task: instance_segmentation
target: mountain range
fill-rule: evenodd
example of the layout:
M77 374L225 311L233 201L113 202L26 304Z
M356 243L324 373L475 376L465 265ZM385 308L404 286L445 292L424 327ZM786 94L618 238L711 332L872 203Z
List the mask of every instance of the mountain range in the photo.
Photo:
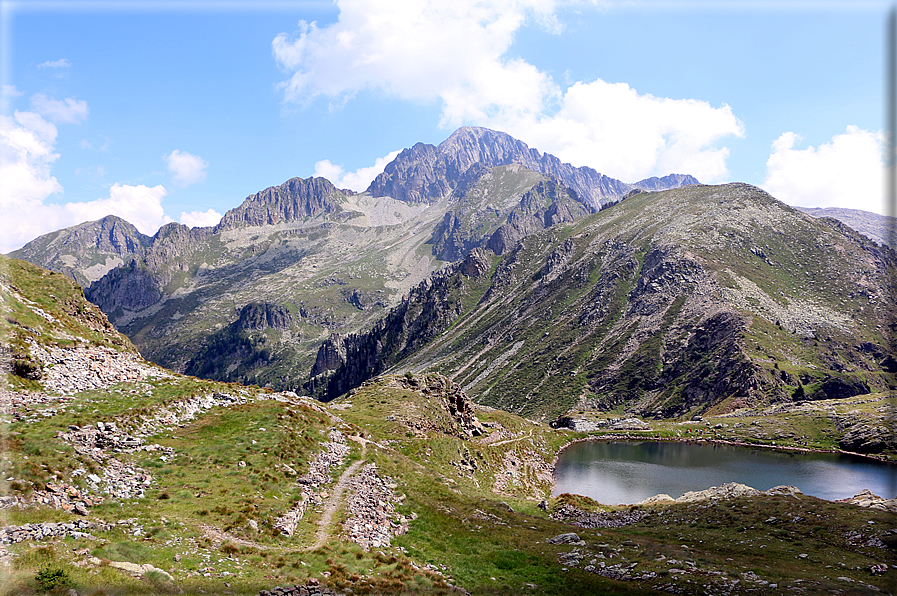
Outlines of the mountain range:
M167 224L150 239L119 218L111 217L40 237L11 255L65 273L84 285L86 294L149 360L173 370L202 377L301 391L330 400L382 372L437 370L457 381L477 401L532 416L554 419L572 408L604 411L617 408L660 418L724 411L759 403L848 396L895 387L892 333L894 253L834 219L816 219L789 208L755 187L737 184L708 187L683 174L625 184L587 168L576 168L495 130L464 127L437 146L418 144L401 152L362 194L339 189L324 178L293 179L250 196L209 229Z
M322 178L295 178L246 198L214 227L192 228L174 223L162 227L153 237L144 236L125 220L112 216L40 237L10 255L68 275L84 286L86 296L101 308L149 359L174 370L221 380L246 382L298 390L306 381L321 342L332 334L362 331L434 271L487 243L500 253L531 231L596 212L634 187L586 168L577 168L533 149L503 133L465 126L437 146L419 144L400 153L364 194L341 190ZM277 326L247 328L242 314L245 309L275 309L287 314ZM673 175L638 182L645 187L660 188L698 182L690 176ZM540 201L547 205L545 214L533 209Z

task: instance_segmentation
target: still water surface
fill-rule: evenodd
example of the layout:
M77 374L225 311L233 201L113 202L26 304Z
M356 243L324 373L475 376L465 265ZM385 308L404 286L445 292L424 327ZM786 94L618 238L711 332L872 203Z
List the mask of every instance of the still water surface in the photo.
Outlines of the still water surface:
M661 493L676 498L689 491L700 490L736 481L762 491L780 485L795 485L805 494L829 500L850 497L865 488L884 498L894 498L897 494L897 466L856 457L829 453L795 453L708 444L647 441L600 442L575 443L560 454L555 471L555 495L567 492L589 496L603 504L631 504Z

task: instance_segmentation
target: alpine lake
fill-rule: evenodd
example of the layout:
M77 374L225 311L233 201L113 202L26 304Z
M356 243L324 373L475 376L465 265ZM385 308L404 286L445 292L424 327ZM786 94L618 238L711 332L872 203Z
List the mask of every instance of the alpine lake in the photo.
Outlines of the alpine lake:
M570 493L587 496L605 505L633 504L659 494L667 494L675 499L690 491L696 491L733 482L741 483L762 491L781 485L793 485L805 494L828 500L850 498L865 488L884 498L894 498L897 493L897 465L858 456L832 453L789 451L744 447L702 442L646 441L601 441L577 442L560 452L555 469L555 494Z

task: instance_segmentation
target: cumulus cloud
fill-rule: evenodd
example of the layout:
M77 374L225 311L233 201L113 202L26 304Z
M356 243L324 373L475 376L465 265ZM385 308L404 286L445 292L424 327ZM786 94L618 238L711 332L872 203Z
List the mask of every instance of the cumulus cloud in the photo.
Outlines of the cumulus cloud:
M59 60L51 61L47 61L36 66L40 69L51 68L55 69L60 68L69 68L72 66L70 61L64 58Z
M59 157L55 150L57 127L37 113L16 111L13 116L0 116L0 210L6 220L16 225L0 226L0 253L15 250L36 237L49 232L113 214L127 219L142 232L152 234L162 225L171 221L164 213L161 203L167 191L162 187L112 185L109 196L92 201L55 204L46 201L52 197L63 193L63 188L51 173L52 164Z
M377 158L372 166L361 168L353 172L344 172L342 166L334 164L327 159L316 162L314 176L326 178L339 188L347 188L359 192L365 191L375 177L384 171L385 167L399 154L398 150L390 153L383 157Z
M845 133L834 136L831 140L816 147L810 146L804 149L796 148L801 140L801 136L793 132L786 132L773 142L772 151L766 165L767 173L763 188L777 198L790 205L809 207L846 207L884 214L883 194L884 168L883 154L885 138L881 132L869 131L851 125L847 127Z
M341 0L339 22L323 27L301 21L296 35L279 34L273 41L274 56L280 66L292 76L282 84L286 100L303 103L320 96L345 99L364 89L382 89L399 98L426 101L441 99L444 103L443 120L448 126L503 110L540 111L556 89L549 76L524 61L503 56L513 41L514 34L528 18L549 22L555 5L552 0L516 0L498 2L429 0L415 3Z
M728 136L744 136L744 126L727 105L715 108L706 102L692 99L672 99L643 94L623 83L612 84L599 79L590 83L575 83L566 90L556 113L548 116L495 119L490 124L578 166L588 165L617 178L631 182L653 175L665 175L671 173L689 173L706 183L723 180L727 177L726 160L729 154L728 148L715 146L717 142Z
M72 98L66 98L62 100L55 100L42 93L37 93L31 97L31 109L53 122L58 123L80 123L86 120L89 112L87 102L82 100L76 100Z
M169 172L172 176L174 184L178 186L183 187L206 180L206 169L209 164L201 158L184 151L174 150L172 153L164 157L167 163Z
M222 218L221 214L210 208L206 211L202 211L182 212L180 216L180 223L184 224L191 227L206 227L215 226Z
M400 2L376 3L340 0L339 21L325 27L302 21L295 35L280 34L272 42L274 58L290 78L281 84L285 101L305 105L319 97L343 103L362 90L376 90L400 99L440 102L442 127L472 124L502 130L576 165L587 165L609 175L628 181L675 172L692 174L707 182L726 180L728 149L717 145L730 135L744 136L743 126L727 104L719 107L694 99L670 99L639 93L625 84L598 80L561 87L551 76L520 58L507 56L517 30L532 21L554 32L559 31L553 0L484 1L480 0L427 0L410 7ZM336 167L328 162L320 167L332 171Z

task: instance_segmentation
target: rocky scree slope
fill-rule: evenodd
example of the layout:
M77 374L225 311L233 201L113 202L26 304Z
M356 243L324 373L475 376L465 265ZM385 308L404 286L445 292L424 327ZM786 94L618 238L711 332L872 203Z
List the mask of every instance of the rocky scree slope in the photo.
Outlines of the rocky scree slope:
M664 192L640 194L571 224L561 224L523 238L513 250L499 258L488 252L471 253L463 268L449 269L418 287L367 334L330 339L320 350L316 374L329 367L326 394L332 397L385 370L438 370L460 384L476 401L515 412L551 418L573 407L605 411L617 408L653 418L724 412L753 404L846 397L894 387L897 368L891 346L895 305L891 284L897 262L894 253L840 224L814 219L789 208L754 186L732 184L719 186L690 186Z
M845 224L878 243L888 245L892 248L897 249L897 217L868 212L860 210L843 208L816 208L796 207L796 209L818 218L828 217L839 221Z

